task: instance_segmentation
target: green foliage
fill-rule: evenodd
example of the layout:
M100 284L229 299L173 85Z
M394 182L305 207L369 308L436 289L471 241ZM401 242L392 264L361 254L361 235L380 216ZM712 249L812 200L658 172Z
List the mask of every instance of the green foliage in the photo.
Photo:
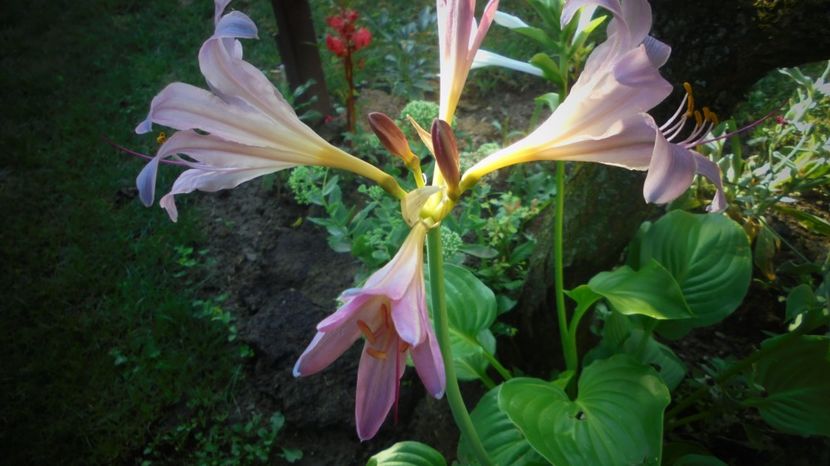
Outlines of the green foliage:
M168 464L171 450L175 453L181 463L209 466L239 466L268 464L275 441L284 424L284 418L281 413L277 412L266 418L260 414L253 415L251 419L245 422L232 422L226 412L211 413L211 407L196 406L192 415L187 419L157 439L143 450L141 466L151 466L157 464ZM297 450L284 449L281 456L290 463L302 458L302 452Z
M499 393L499 406L522 433L533 448L553 464L584 465L623 465L640 464L659 465L661 460L663 411L670 401L669 391L653 370L640 364L626 355L617 355L609 359L595 362L586 368L579 379L577 397L572 401L563 388L553 383L537 379L516 378L504 383Z
M485 449L496 464L502 465L525 466L535 466L548 464L531 446L506 414L499 408L498 399L502 385L490 390L479 401L476 407L470 414L473 423ZM475 464L475 457L468 439L462 434L458 447L458 457L462 464Z
M446 466L446 461L438 451L428 445L414 441L399 442L371 457L367 463L367 466Z
M383 57L380 71L373 76L373 84L388 90L392 94L400 96L410 101L423 98L424 94L434 90L437 73L437 56L436 15L431 7L424 6L412 21L403 23L402 18L414 17L401 15L399 6L395 5L393 14L386 9L381 9L373 18L373 30L377 32L377 54Z
M783 336L767 340L761 348L779 344L784 347L775 352L775 356L762 359L755 368L754 381L761 389L744 402L749 406L756 407L765 421L777 429L793 434L830 436L830 406L827 402L830 397L830 339L826 336L810 335L812 336L800 336L792 342L784 341Z
M660 320L683 319L692 317L692 313L685 301L683 294L677 282L670 272L653 258L637 271L627 266L620 267L611 272L601 272L591 279L587 285L589 289L598 295L604 297L614 309L622 314L636 314L643 315Z
M409 116L420 126L428 131L430 130L433 120L438 118L439 106L435 102L419 100L414 100L407 103L401 111L399 118L399 125L407 136L410 141L420 141L419 137L408 121Z
M668 270L680 286L693 318L661 323L656 329L663 335L675 337L683 335L691 328L713 324L731 314L742 301L748 289L751 273L751 254L747 237L742 229L733 221L723 215L699 215L673 210L652 225L645 224L635 239L628 257L628 262L636 268L648 264L653 258Z
M454 362L459 380L488 379L486 373L487 368L494 359L496 344L495 338L490 329L496 318L497 306L495 296L491 290L468 270L447 263L444 270L446 303ZM426 283L427 295L431 294L431 284L428 276Z

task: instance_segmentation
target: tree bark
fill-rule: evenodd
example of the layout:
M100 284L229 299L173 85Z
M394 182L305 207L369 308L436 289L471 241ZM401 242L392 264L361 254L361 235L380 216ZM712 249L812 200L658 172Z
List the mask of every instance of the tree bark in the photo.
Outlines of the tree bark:
M654 18L653 35L673 46L672 56L661 72L679 90L652 113L660 122L678 105L682 94L681 82L688 81L693 84L697 101L724 115L729 115L755 82L775 68L793 66L830 58L830 36L827 32L829 0L702 0L691 2L671 0L652 0ZM595 164L573 164L566 189L565 248L564 256L566 289L584 283L598 272L609 269L619 262L623 251L642 221L659 214L660 208L646 205L642 196L644 174ZM554 301L552 239L554 208L548 207L536 222L537 247L529 263L527 278L511 318L521 337L501 345L502 356L535 375L547 376L553 367L562 367L559 344ZM588 341L587 318L583 322L580 341ZM772 111L780 102L770 102Z
M293 90L313 79L314 83L300 99L305 102L312 97L316 96L317 100L310 105L324 116L330 113L330 100L327 91L312 20L311 12L308 0L272 0L272 5L277 22L278 30L276 37L279 52L283 62L289 85Z

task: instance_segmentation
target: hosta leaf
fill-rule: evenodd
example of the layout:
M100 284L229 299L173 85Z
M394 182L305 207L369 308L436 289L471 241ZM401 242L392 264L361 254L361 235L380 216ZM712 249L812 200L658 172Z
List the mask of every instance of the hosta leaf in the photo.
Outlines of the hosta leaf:
M786 336L766 340L762 347L784 343L783 347L777 350L771 357L763 358L756 366L756 383L763 387L764 392L747 400L746 404L757 407L763 419L772 426L784 432L805 435L821 435L830 436L830 359L830 338L816 335L801 336L792 342L782 342Z
M615 310L625 315L639 314L662 320L667 319L684 319L692 317L692 313L686 303L679 285L672 275L659 263L652 259L639 269L635 270L628 266L622 266L610 272L602 272L593 277L587 285L593 292L605 297Z
M685 376L686 372L686 367L677 355L668 347L658 342L649 334L640 329L633 329L629 337L623 345L623 350L628 354L634 357L643 364L651 366L656 371L671 392L677 387Z
M720 321L733 312L743 300L749 285L752 269L752 256L748 239L739 225L724 215L712 214L693 214L682 211L672 211L654 223L637 238L639 257L636 263L643 265L654 259L664 266L678 282L688 306L694 314L692 318L660 323L656 330L666 337L680 337L692 328L709 325Z
M485 353L492 355L496 349L495 337L489 329L495 320L497 313L497 303L494 293L482 282L469 271L462 267L446 264L444 269L445 287L445 296L453 355L458 377L463 380L477 379L485 371L489 363ZM427 276L427 297L431 292L431 285ZM431 305L431 299L427 302Z
M371 457L367 462L367 466L446 466L446 461L438 451L428 445L414 441L403 441L395 444Z
M533 448L553 464L575 466L660 464L662 439L663 412L670 400L669 391L652 369L642 365L627 355L617 355L608 359L595 362L585 369L578 382L578 397L572 401L562 389L550 382L528 378L515 378L503 384L499 396L499 406L524 435Z
M494 462L499 465L532 466L548 464L530 445L522 434L498 406L498 395L501 385L489 391L481 400L476 407L470 414L473 423L484 447ZM458 459L463 464L475 464L475 457L466 437L462 435L458 447Z

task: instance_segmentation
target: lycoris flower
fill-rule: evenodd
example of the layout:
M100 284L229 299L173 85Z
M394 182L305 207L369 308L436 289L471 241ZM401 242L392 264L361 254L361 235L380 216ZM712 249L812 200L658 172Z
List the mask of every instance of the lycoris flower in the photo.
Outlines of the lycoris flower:
M475 164L462 176L461 191L468 189L483 176L495 170L519 163L544 160L588 161L638 170L649 170L644 191L645 199L652 202L668 202L684 191L691 182L686 167L682 178L671 169L675 151L669 151L660 132L649 115L644 113L665 99L671 93L671 85L660 76L659 69L668 59L670 47L648 35L651 24L651 9L645 0L584 0L570 0L564 7L561 20L563 25L568 23L579 8L596 4L610 11L614 17L607 28L608 38L592 52L582 73L566 98L546 121L529 135L513 144L494 153ZM718 171L702 162L694 167L714 181L720 177ZM719 201L712 209L723 208ZM720 185L716 182L721 200Z
M358 434L361 440L367 440L375 435L398 399L400 379L405 371L407 353L411 356L418 374L430 394L438 399L444 394L445 374L440 351L427 314L423 273L423 247L427 228L421 223L415 223L402 247L390 262L371 276L362 288L345 291L340 298L344 303L336 312L318 324L318 332L295 366L294 375L298 377L317 373L329 365L362 336L365 342L358 372L355 413Z
M171 83L153 99L147 119L135 129L140 134L151 131L153 122L179 130L159 148L157 154L138 176L137 183L141 199L147 206L153 202L157 168L161 160L169 157L190 168L179 176L171 190L160 202L174 221L178 215L173 196L198 190L213 191L231 188L256 177L299 165L316 165L348 170L373 180L399 199L404 194L394 178L370 164L350 155L330 144L301 122L289 104L259 70L242 59L242 48L238 38L257 38L257 28L248 16L236 11L221 15L229 0L216 0L215 33L202 45L199 55L200 68L212 91L208 91L183 83ZM187 154L187 160L177 154Z
M498 0L492 0L485 6L480 25L477 26L474 16L475 10L475 0L437 0L437 19L439 42L440 64L440 87L439 118L451 124L454 113L468 74L476 54L492 22L498 6Z

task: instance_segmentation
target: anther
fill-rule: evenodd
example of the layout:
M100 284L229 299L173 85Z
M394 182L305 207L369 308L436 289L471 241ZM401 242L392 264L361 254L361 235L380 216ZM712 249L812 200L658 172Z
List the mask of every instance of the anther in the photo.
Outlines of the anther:
M163 131L159 133L156 139L157 144L161 145L162 144L167 140L167 136L165 132L164 133Z
M363 335L370 344L375 344L376 340L377 340L375 335L367 324L363 320L358 320L357 325Z
M690 83L684 81L683 86L688 96L687 103L687 109L686 116L690 118L695 110L695 105L692 87Z
M381 361L386 360L387 356L387 352L377 350L373 348L367 348L366 351L368 355L376 359L381 360Z
M704 120L702 115L700 111L696 110L694 111L694 115L696 122L696 126L698 126L702 125Z

